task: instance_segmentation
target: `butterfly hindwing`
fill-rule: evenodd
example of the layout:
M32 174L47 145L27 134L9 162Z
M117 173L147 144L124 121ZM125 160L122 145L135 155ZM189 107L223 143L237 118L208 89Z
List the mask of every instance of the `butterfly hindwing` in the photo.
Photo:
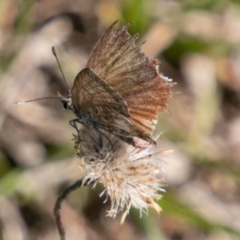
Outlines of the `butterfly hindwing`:
M151 143L155 145L155 142L150 135L142 131L135 126L133 124L128 118L109 108L105 107L100 107L94 106L83 112L79 112L78 118L72 121L72 126L77 129L75 122L78 122L86 125L86 121L89 128L94 127L97 131L97 128L100 132L103 130L112 134L116 136L120 139L129 144L136 146L136 142L138 139L142 139ZM135 138L137 138L136 140L135 142ZM88 121L85 120L88 119Z

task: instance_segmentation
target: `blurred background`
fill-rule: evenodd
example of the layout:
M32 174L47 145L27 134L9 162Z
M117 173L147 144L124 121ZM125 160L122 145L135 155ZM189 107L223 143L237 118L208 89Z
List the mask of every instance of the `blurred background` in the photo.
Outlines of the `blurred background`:
M174 93L169 102L168 111L160 114L157 130L163 132L158 147L163 150L173 149L174 153L165 153L161 158L167 184L166 191L159 203L163 210L162 214L158 215L151 210L140 219L138 211L132 209L124 224L119 225L119 217L112 219L105 216L110 206L108 202L103 204L104 198L99 198L101 187L94 189L87 187L80 189L69 196L64 203L61 212L68 239L141 240L221 240L240 239L240 72L240 1L221 0L178 0L140 0L136 1L120 0L81 0L57 1L43 0L39 1L27 0L0 0L0 190L0 239L9 240L54 240L59 238L52 211L58 193L83 175L78 166L80 160L75 157L72 139L73 130L67 122L74 117L72 113L64 110L60 101L46 100L26 104L13 108L8 107L13 102L43 97L56 96L58 91L64 96L68 92L51 51L51 45L55 47L64 72L70 86L78 72L84 67L93 46L107 27L116 20L119 20L118 27L130 22L134 23L129 30L132 34L139 32L141 36L138 43L147 40L141 50L150 57L159 58L161 62L160 71L177 83L172 89Z

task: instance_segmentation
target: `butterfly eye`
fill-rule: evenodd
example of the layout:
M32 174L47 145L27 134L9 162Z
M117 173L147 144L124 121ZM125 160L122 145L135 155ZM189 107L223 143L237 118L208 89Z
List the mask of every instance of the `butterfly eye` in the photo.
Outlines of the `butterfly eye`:
M69 108L68 102L65 100L61 100L61 101L63 105L64 109L68 110Z

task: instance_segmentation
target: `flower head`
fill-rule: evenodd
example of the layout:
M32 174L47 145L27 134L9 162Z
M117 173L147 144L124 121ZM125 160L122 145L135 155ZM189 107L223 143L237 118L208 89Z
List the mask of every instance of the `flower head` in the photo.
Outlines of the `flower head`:
M162 210L155 201L161 198L159 192L163 191L164 180L161 176L161 162L159 158L160 152L154 152L154 146L152 147L149 143L145 142L142 143L143 148L136 148L123 142L113 135L106 132L101 132L93 127L84 128L74 137L75 143L75 147L77 151L77 155L82 159L81 166L87 172L84 180L103 184L104 190L101 195L106 194L111 201L111 207L107 215L114 218L118 212L123 212L121 223L123 222L131 207L132 206L140 210L141 213L146 212L148 207L153 207L158 213Z

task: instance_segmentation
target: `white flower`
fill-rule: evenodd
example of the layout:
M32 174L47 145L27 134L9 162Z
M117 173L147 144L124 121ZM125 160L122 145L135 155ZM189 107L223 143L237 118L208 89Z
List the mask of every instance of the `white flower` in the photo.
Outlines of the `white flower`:
M105 189L101 194L101 196L105 194L111 199L111 208L108 212L108 216L115 217L118 212L123 212L121 222L124 222L126 216L132 206L140 210L140 213L147 212L148 207L153 207L158 213L162 210L155 201L161 198L160 192L164 191L164 180L161 176L161 160L159 159L160 153L156 151L156 147L149 144L141 140L137 140L142 142L142 148L136 148L123 142L112 134L98 130L88 126L88 128L83 127L74 138L75 142L75 147L77 150L77 154L82 160L80 165L87 172L83 181L89 181L93 182L102 184Z

